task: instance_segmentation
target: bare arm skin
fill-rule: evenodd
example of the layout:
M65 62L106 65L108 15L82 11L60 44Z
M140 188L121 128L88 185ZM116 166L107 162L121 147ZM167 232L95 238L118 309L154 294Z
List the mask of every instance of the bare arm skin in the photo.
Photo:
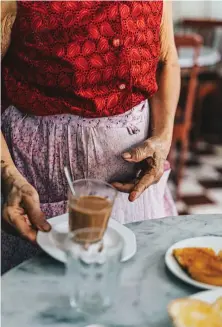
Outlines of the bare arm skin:
M164 3L163 14L160 37L161 48L160 63L161 68L158 72L157 80L159 89L149 101L151 107L152 125L152 136L145 141L142 145L133 149L129 152L123 154L123 158L127 161L132 163L139 162L144 162L143 169L138 179L138 180L123 184L118 182L112 184L120 191L129 193L129 200L134 201L151 185L158 182L162 176L165 169L169 168L166 162L166 159L169 153L172 138L174 122L174 118L180 91L180 69L174 39L172 13L172 5L170 1L166 0Z
M2 59L5 55L7 51L10 44L11 36L11 32L16 16L16 2L14 1L1 1L1 57ZM3 180L3 181L16 172L17 172L10 154L2 132L1 133L1 176Z
M160 36L161 42L160 69L158 73L158 84L159 88L156 94L149 100L152 112L152 136L163 136L169 143L169 148L172 138L175 113L179 97L180 87L180 69L176 47L175 47L173 26L172 11L172 5L171 1L165 1L164 6L163 17L161 27L161 32ZM168 155L168 151L166 151L166 156Z
M1 57L2 59L5 55L7 51L10 44L11 36L11 32L16 16L16 1L1 1ZM13 170L15 170L14 164L13 162L3 135L1 134L1 166L2 178L6 177L11 174L10 171L9 167L13 167Z
M20 235L35 243L36 237L37 229L44 231L50 231L50 225L45 221L45 216L40 209L39 197L36 191L20 173L15 166L2 132L1 133L1 176L4 199L4 205L2 214L3 222L2 227L8 230L10 226L19 232ZM16 1L1 1L1 58L4 57L9 47L11 38L11 32L16 16Z
M14 1L1 1L1 57L2 59L5 55L7 51L10 44L11 36L11 32L16 16L16 2ZM8 147L5 141L3 134L1 132L1 168L2 178L3 180L10 176L12 173L16 172L16 169L14 165L13 161L9 152Z
M16 1L1 1L1 57L2 59L5 55L10 44L11 36L11 32L16 16L17 9L16 6Z

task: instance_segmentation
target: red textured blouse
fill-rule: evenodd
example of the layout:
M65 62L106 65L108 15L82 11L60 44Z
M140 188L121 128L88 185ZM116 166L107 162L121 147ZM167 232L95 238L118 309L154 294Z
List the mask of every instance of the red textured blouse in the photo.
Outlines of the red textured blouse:
M12 42L2 65L3 93L9 103L14 105L23 112L36 115L51 115L63 113L71 113L87 117L95 117L110 116L123 113L130 109L144 99L150 97L157 91L156 76L156 70L160 53L160 29L163 7L162 1L40 1L18 1L17 15L12 32Z

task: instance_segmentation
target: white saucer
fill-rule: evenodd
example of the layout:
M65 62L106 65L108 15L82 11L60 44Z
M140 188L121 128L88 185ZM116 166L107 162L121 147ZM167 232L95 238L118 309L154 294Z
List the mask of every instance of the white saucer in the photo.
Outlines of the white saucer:
M176 243L169 248L166 253L165 258L165 262L170 271L176 276L182 280L190 284L200 288L207 289L222 289L221 287L208 284L196 281L189 276L180 266L174 257L172 253L175 248L194 247L207 247L212 248L217 254L221 249L222 251L222 237L206 236L202 236L204 237L201 237L186 239Z
M42 249L51 256L59 261L66 263L66 257L65 253L63 249L63 243L66 236L68 232L68 213L60 216L55 217L48 220L52 227L51 231L48 233L46 233L39 231L37 235L37 242ZM135 255L137 249L136 242L136 238L134 233L129 229L123 225L116 221L110 218L108 226L107 231L104 237L109 241L112 234L111 229L116 230L120 234L123 239L124 243L122 261L123 262L128 260Z
M205 291L197 293L191 296L190 297L195 299L207 302L211 304L216 301L219 297L222 297L222 288L220 288L216 290Z

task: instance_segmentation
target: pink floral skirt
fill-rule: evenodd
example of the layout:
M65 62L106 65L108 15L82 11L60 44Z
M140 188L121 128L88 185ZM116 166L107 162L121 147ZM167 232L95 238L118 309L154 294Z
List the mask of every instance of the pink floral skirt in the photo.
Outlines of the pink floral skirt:
M23 114L13 106L8 107L2 116L2 130L16 166L19 170L38 191L42 209L46 214L48 218L62 214L66 211L68 186L64 175L63 166L68 166L71 172L73 180L85 178L95 178L110 182L115 181L125 181L136 176L136 165L124 161L121 156L123 152L141 143L148 137L149 117L148 101L144 101L125 114L109 117L94 119L83 118L69 114L65 114L50 116L32 116ZM177 214L175 206L168 188L167 183L170 171L168 169L157 184L150 186L139 199L132 203L128 202L128 195L124 193L119 193L112 213L112 217L122 223L126 223L162 217Z

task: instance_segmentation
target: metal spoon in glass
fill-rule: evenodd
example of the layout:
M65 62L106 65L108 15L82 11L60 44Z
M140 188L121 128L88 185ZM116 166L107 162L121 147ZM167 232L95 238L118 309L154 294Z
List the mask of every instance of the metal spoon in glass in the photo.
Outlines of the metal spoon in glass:
M71 191L74 197L76 195L73 185L70 173L67 167L68 166L64 166L64 170L67 181Z

